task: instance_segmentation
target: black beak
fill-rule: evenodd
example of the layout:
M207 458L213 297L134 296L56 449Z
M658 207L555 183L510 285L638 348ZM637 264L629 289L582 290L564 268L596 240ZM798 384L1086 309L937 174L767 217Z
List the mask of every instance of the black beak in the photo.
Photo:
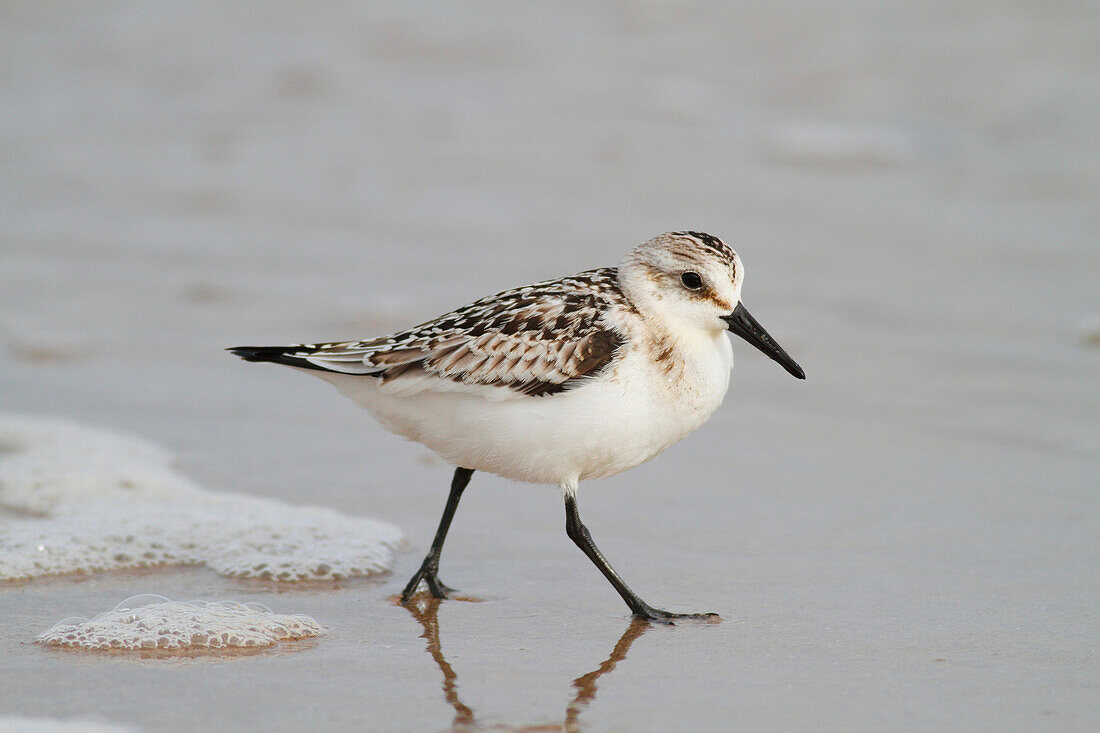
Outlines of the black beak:
M803 370L772 338L767 332L746 309L743 304L738 303L731 315L721 317L728 325L728 330L740 336L773 360L777 362L792 375L799 379L805 379L805 374Z

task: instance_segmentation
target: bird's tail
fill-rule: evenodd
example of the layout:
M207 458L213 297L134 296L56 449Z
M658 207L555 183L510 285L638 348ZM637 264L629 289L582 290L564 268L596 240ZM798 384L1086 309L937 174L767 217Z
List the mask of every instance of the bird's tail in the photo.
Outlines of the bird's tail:
M326 371L323 367L312 363L306 359L311 350L309 346L297 345L293 346L245 346L231 347L227 350L247 361L254 362L271 362L291 366Z

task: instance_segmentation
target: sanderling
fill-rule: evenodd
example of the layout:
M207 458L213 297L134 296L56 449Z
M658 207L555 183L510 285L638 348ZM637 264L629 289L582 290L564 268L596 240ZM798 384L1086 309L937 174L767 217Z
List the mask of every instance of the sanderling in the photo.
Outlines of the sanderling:
M564 495L567 534L604 574L636 616L651 620L715 616L711 614L677 614L653 608L633 592L604 558L579 517L575 492L580 481L611 476L651 459L702 425L723 401L733 362L731 345L723 331L736 333L802 380L805 373L740 303L744 269L738 255L714 235L686 231L662 234L633 249L619 266L597 269L500 292L397 334L361 341L266 347L235 347L229 350L248 361L268 361L305 369L331 383L374 416L389 431L424 444L456 468L441 521L427 556L402 593L406 602L424 580L432 596L442 598L452 591L437 578L442 546L462 494L475 470L521 481L558 485Z

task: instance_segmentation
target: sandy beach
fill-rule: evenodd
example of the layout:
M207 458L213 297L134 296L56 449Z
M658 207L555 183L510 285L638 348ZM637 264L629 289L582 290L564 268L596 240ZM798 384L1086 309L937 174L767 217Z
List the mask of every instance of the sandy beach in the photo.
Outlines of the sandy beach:
M0 413L65 419L142 438L170 451L180 474L209 492L232 492L396 524L408 541L387 575L295 584L233 577L199 565L52 577L0 584L0 730L19 718L90 721L131 731L363 731L1094 730L1100 727L1100 381L1100 67L1096 3L645 3L308 4L0 3ZM441 576L474 599L406 609L392 600L421 561L444 503L451 468L423 448L390 435L326 384L286 369L237 361L226 346L364 338L408 326L500 289L617 262L635 243L676 228L721 235L746 263L745 304L808 373L800 383L739 340L726 403L703 428L650 463L579 489L582 514L601 548L643 598L674 611L717 611L724 622L649 628L633 624L619 598L565 535L559 490L475 475L449 535ZM261 603L278 613L310 615L328 633L249 654L170 657L74 652L33 643L59 619L98 614L134 594ZM0 552L23 515L0 510Z

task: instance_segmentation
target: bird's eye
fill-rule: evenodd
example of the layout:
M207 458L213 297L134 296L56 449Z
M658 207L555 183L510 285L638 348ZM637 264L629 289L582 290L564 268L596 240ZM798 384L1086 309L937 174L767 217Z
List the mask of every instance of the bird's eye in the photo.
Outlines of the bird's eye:
M702 286L702 279L698 273L691 271L687 271L682 274L680 279L684 287L690 290L699 290Z

